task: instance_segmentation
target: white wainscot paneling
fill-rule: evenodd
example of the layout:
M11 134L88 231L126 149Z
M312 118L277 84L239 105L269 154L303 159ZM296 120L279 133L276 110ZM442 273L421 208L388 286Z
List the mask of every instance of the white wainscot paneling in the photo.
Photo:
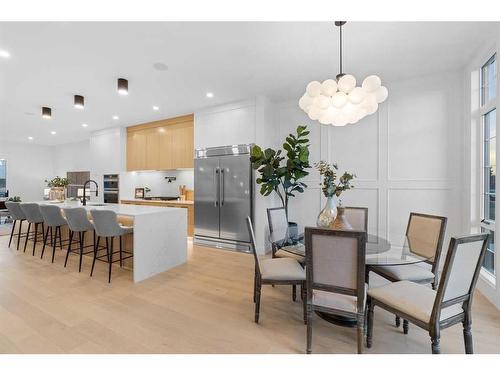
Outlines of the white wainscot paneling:
M378 179L379 141L379 118L378 113L367 117L356 124L342 127L331 127L330 134L331 146L330 144L332 162L338 163L339 173L346 171L352 172L356 174L358 180L368 180L372 181Z
M444 216L449 218L448 225L448 229L454 226L450 219L455 219L450 214L450 203L449 199L450 189L421 189L403 188L401 189L388 189L388 215L387 220L389 239L390 242L396 245L402 245L403 243L410 212L414 212ZM444 248L448 245L445 241Z
M316 184L309 182L308 184L310 187L301 194L297 194L295 198L290 198L289 205L289 220L297 223L301 226L315 226L317 217L322 207L321 202L321 195L322 197L321 189Z
M380 234L379 233L379 205L378 188L356 188L351 190L344 192L341 197L342 202L343 206L362 207L368 207L368 233L376 235Z
M392 97L389 107L388 136L388 144L389 162L388 169L389 179L400 180L442 180L448 178L449 162L449 145L450 137L447 124L449 107L447 103L447 94L444 90L420 91L413 93L410 89Z

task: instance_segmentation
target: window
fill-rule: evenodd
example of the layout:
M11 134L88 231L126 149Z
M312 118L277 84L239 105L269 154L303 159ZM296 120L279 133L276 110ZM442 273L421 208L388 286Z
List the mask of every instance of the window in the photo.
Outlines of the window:
M496 56L495 54L481 67L480 84L481 88L480 93L480 111L482 127L482 182L481 209L482 213L481 218L481 232L490 234L490 238L488 242L487 250L482 268L492 274L495 274L495 249L494 245L495 223L496 191L496 108L495 103L497 87Z
M7 161L4 159L0 159L0 197L5 197L7 192L7 186L6 182L7 176Z

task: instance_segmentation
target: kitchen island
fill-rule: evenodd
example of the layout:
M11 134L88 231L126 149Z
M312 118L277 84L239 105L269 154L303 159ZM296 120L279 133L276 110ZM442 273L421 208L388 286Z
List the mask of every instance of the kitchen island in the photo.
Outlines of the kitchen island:
M133 276L134 282L139 282L187 261L187 211L182 208L147 206L124 204L104 204L88 203L86 207L79 204L42 201L36 203L55 205L61 208L83 207L88 211L93 210L112 210L118 215L121 222L125 220L127 225L132 225L134 229L133 238Z

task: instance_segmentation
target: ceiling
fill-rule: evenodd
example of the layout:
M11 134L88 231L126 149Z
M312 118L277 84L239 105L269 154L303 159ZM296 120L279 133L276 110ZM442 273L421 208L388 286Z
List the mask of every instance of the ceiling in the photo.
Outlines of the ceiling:
M0 22L0 49L8 50L12 56L7 59L0 58L0 140L28 142L27 136L34 137L33 143L52 145L87 139L92 131L109 127L131 125L188 113L209 106L264 94L274 99L299 98L308 82L334 77L338 72L338 31L331 23L289 22L212 23L194 22L108 22L12 23ZM387 83L411 77L459 68L468 62L483 42L498 32L498 23L464 22L351 22L344 27L344 70L360 78L370 74L377 74ZM119 96L116 91L116 81L120 76L129 79L129 96ZM73 107L73 94L85 95L85 110L78 110ZM52 119L41 119L41 106L52 107ZM157 63L164 63L169 69L160 71L153 67ZM214 98L206 98L206 92L214 92ZM112 115L118 115L120 120L113 120ZM153 112L153 105L161 109Z

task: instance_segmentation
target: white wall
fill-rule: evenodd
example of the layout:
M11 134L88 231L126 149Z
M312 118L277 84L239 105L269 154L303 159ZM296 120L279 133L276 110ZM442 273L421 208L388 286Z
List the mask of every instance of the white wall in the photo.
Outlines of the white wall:
M311 132L311 164L322 159L329 162L337 162L341 171L347 170L356 173L355 189L346 193L341 197L344 205L369 207L369 232L388 238L392 243L402 244L409 213L413 211L448 216L447 237L461 233L461 202L462 161L460 149L464 137L459 126L462 121L463 105L461 73L457 71L438 75L420 77L402 82L396 82L389 85L389 97L376 114L367 117L357 124L343 127L322 126L317 121L312 121L298 107L296 100L276 104L276 121L281 139L300 124L307 124ZM325 201L319 186L320 180L316 171L312 171L306 182L309 186L305 193L290 202L290 220L306 225L314 225L317 216Z
M0 159L7 159L7 186L10 196L19 195L23 201L40 200L43 196L43 190L46 186L45 179L49 179L53 177L53 161L52 148L49 146L44 146L28 143L19 143L0 141Z
M88 140L84 141L53 146L52 147L54 175L58 175L62 177L66 177L66 172L71 171L90 171L91 167L90 152L90 144Z

